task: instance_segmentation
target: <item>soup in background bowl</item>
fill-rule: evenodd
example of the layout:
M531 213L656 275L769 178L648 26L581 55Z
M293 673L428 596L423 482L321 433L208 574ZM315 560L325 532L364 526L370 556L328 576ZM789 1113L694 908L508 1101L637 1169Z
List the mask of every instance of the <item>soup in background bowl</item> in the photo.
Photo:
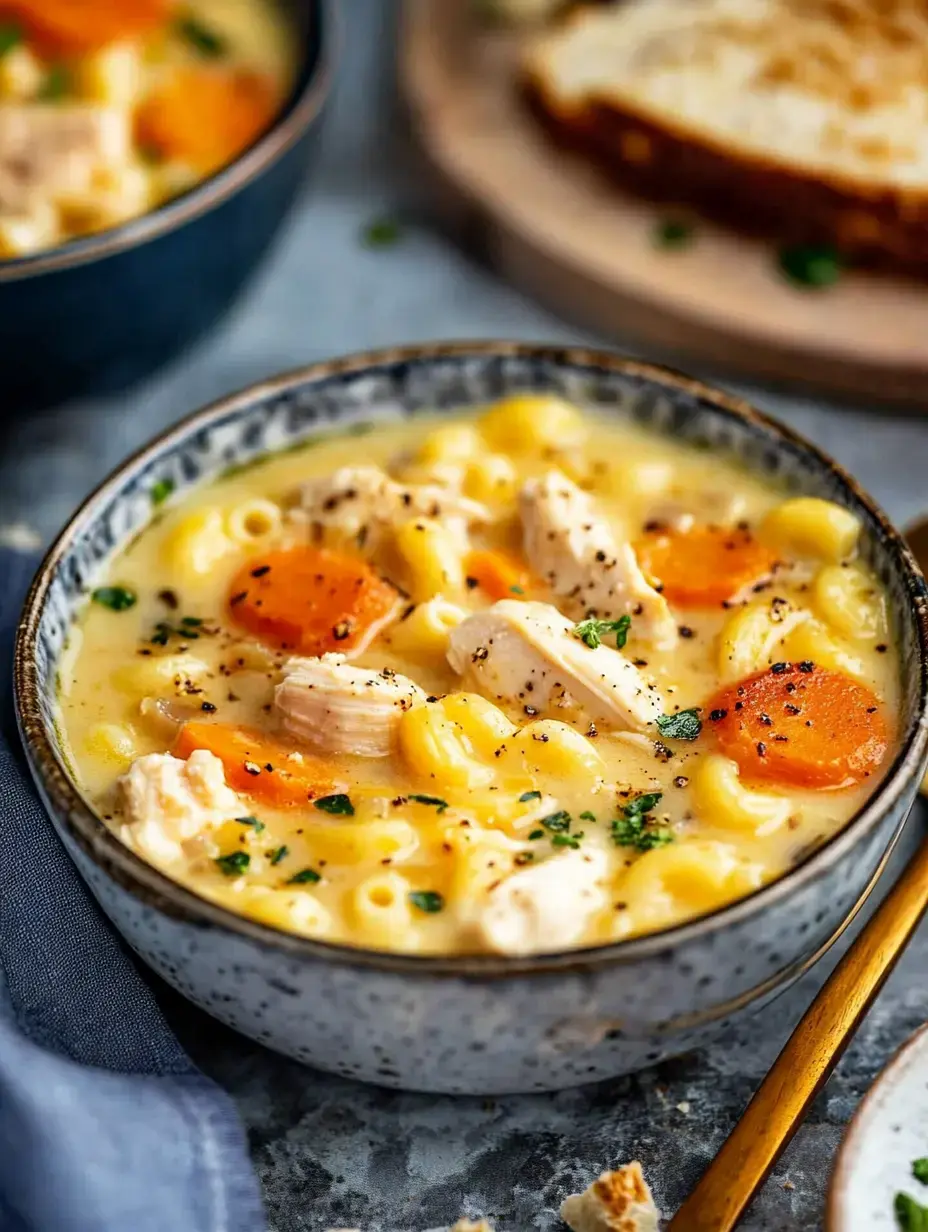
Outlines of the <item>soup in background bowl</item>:
M0 15L0 258L24 257L75 238L122 224L187 191L238 157L268 129L289 96L295 76L296 34L272 0L146 0L134 3L104 0L76 6L69 0L7 0Z
M696 1044L739 1008L762 1004L820 953L876 877L915 790L924 759L924 585L895 532L831 462L739 403L676 376L600 353L460 343L320 365L202 412L127 465L88 503L53 551L33 591L18 656L18 690L29 751L72 853L124 933L169 980L234 1026L315 1064L393 1084L447 1090L538 1090L628 1069Z
M8 375L3 398L5 416L124 389L195 342L234 303L278 234L312 163L333 63L332 28L335 9L319 0L205 0L188 5L157 0L131 5L99 0L79 5L17 1L0 7L0 89L26 91L25 97L0 99L0 253L0 363ZM108 36L128 15L142 23L105 45L52 41L49 22L64 23L74 40L91 31Z

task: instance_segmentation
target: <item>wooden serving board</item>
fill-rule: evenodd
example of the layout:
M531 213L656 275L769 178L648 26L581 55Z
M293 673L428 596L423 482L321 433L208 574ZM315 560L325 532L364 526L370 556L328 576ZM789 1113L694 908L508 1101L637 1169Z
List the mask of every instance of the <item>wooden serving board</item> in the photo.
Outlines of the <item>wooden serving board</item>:
M928 407L928 284L861 273L846 274L836 286L822 290L795 289L776 270L774 248L701 223L695 242L685 249L656 248L651 235L668 211L626 195L584 157L555 147L519 94L516 68L522 34L487 27L476 18L472 0L404 0L400 42L400 85L421 144L446 191L445 202L473 227L498 270L561 314L603 333L623 338L676 359L767 381L804 384L828 393Z

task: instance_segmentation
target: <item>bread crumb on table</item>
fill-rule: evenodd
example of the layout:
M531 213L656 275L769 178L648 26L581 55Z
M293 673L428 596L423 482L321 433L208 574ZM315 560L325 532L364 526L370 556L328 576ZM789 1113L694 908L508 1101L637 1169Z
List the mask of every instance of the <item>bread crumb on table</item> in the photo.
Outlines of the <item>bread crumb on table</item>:
M561 1205L560 1214L565 1223L575 1232L658 1232L660 1216L638 1161L634 1161L613 1171L605 1172L581 1194L569 1196Z

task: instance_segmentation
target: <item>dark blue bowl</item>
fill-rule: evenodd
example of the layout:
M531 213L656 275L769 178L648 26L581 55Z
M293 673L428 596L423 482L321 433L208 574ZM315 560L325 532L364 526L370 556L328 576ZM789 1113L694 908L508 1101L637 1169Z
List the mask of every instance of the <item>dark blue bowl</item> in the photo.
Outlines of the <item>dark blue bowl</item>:
M273 127L250 149L226 169L165 206L127 224L24 259L0 262L0 370L3 374L3 411L39 409L70 398L116 392L154 370L193 342L229 309L268 249L292 205L311 162L330 76L330 20L324 0L289 0L284 5L301 45L300 69L292 98Z

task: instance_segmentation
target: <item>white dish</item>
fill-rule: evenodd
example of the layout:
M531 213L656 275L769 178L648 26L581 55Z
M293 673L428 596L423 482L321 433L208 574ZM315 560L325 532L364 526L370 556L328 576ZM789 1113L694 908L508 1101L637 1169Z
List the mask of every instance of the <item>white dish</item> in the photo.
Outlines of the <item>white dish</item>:
M888 1063L858 1107L839 1150L829 1189L826 1224L828 1232L898 1232L901 1226L894 1212L895 1196L902 1191L928 1208L928 1187L913 1176L912 1162L928 1156L928 1025L916 1032Z

